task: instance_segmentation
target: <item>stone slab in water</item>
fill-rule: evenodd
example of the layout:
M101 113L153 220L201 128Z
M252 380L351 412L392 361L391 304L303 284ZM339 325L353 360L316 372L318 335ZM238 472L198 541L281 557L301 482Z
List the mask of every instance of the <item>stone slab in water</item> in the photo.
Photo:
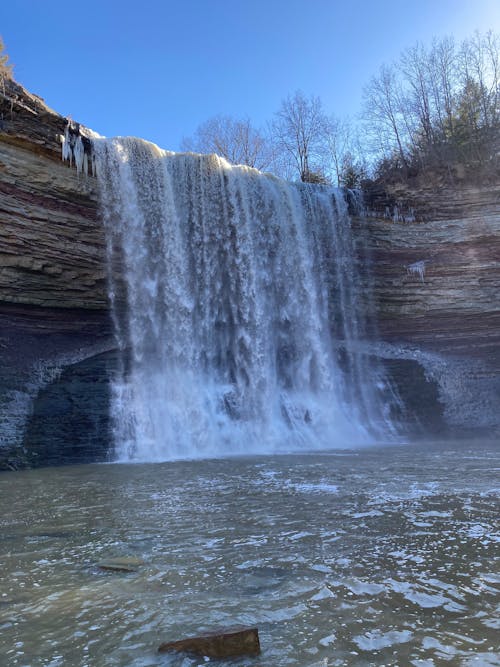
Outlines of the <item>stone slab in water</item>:
M184 652L191 653L212 658L225 658L241 656L256 656L260 654L260 644L257 628L244 628L223 631L177 641L164 643L159 647L158 652L163 653L171 651L176 652Z
M135 572L139 566L143 565L144 563L141 559L133 557L117 557L115 558L110 558L100 561L97 565L101 570L128 572Z

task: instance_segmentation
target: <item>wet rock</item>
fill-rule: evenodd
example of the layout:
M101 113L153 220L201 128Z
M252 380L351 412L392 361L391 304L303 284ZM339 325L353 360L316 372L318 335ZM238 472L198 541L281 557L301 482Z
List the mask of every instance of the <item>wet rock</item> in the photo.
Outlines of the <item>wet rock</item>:
M366 216L353 217L352 224L360 259L361 280L360 299L368 298L363 307L374 314L374 337L391 387L397 391L401 400L402 415L392 415L411 432L464 437L467 432L490 434L500 431L500 412L492 407L492 400L498 402L500 375L500 312L498 296L500 273L500 183L483 187L469 185L414 187L393 185L378 191L369 188L365 193Z
M115 558L110 558L100 561L97 565L99 569L103 570L125 572L136 572L138 567L145 563L140 559L135 557L117 557Z
M243 656L256 656L260 654L260 644L257 628L241 628L222 631L172 642L163 643L158 650L160 653L171 652L182 652L191 653L212 658L225 658Z

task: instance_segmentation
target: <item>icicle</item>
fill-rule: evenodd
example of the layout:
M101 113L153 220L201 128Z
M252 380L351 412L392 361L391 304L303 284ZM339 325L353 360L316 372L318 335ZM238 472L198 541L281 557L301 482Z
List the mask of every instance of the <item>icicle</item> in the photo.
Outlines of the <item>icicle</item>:
M405 222L410 223L412 223L416 221L414 209L410 207L409 210L408 214L405 217Z
M62 144L62 151L61 156L63 161L67 161L72 167L74 162L78 175L82 172L86 175L88 175L88 165L89 159L86 153L82 138L78 129L74 129L71 121L69 119L65 128L64 135L60 137Z
M66 139L64 135L59 135L58 134L61 145L61 157L62 161L66 161Z
M72 155L71 140L69 132L70 123L68 122L65 129L64 134L62 138L62 160L71 162Z
M84 154L85 156L83 143L79 134L74 141L73 153L75 161L75 165L77 170L77 173L80 174L83 168Z
M424 280L425 276L425 265L428 260L421 260L411 264L406 267L408 274L413 275L418 275L422 283L426 281Z

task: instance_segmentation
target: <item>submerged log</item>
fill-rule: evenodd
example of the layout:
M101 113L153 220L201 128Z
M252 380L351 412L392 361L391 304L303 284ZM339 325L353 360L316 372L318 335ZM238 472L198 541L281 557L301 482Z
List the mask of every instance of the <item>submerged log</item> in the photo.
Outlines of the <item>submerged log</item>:
M225 658L241 656L245 655L250 656L256 656L260 654L260 644L257 628L242 628L238 629L228 630L161 644L158 650L160 653L171 652L185 652L212 658Z

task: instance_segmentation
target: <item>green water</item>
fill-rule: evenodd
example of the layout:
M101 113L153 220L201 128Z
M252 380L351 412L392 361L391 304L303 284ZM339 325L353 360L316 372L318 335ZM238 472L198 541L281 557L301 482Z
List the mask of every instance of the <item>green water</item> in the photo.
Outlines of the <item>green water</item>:
M255 667L361 665L500 665L498 543L500 449L494 442L456 445L401 446L303 455L132 465L100 465L0 474L0 664L9 667L191 666L222 663L183 656L157 655L158 644L222 626L258 625L263 653L261 657L229 663ZM101 558L131 556L144 560L136 573L103 572L96 566Z

